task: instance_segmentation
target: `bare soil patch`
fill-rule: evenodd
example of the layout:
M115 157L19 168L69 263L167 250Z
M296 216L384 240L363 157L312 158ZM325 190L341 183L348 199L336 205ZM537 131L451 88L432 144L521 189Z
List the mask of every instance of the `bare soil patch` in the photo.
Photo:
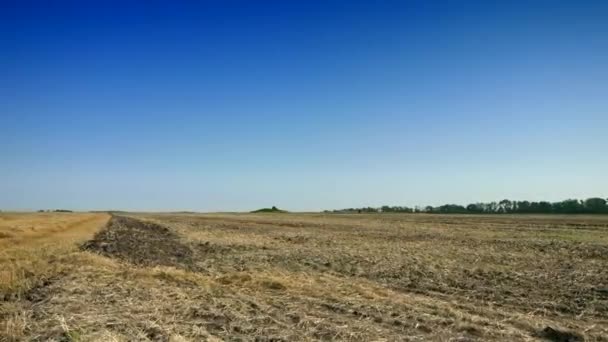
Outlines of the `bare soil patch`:
M168 228L159 224L154 223L123 216L113 216L106 227L95 235L93 239L82 245L82 250L91 251L109 257L121 259L142 266L152 266L159 265L180 267L188 269L192 267L193 261L191 248L180 241L179 236Z

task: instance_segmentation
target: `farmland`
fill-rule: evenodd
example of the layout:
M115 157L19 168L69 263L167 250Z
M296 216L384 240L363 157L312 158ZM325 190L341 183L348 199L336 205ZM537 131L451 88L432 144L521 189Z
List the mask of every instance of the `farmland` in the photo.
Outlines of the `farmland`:
M384 214L159 214L80 214L76 213L4 214L0 214L0 340L113 341L250 341L296 341L319 340L398 341L608 341L608 216L575 216Z

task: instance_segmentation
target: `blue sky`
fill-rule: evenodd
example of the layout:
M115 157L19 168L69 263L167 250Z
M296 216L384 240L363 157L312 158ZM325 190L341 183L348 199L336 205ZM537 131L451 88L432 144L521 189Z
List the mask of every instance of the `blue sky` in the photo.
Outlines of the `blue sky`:
M608 195L608 1L437 2L425 1L253 1L151 2L14 2L0 3L0 210L49 208L155 210L248 210L274 205L291 210L315 210L358 206L443 204L509 199L552 200Z

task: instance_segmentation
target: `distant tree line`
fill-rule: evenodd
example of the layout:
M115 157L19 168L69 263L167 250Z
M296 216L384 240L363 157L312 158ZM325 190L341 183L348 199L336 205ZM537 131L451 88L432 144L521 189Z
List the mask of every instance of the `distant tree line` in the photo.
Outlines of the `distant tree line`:
M336 213L422 213L467 214L507 214L511 213L516 214L608 214L608 202L605 198L595 197L584 200L568 199L560 202L534 201L514 201L506 199L498 202L481 203L473 203L466 206L454 204L447 204L435 207L431 206L411 208L403 206L390 206L386 205L376 208L371 207L355 208L350 208L339 210L332 210Z

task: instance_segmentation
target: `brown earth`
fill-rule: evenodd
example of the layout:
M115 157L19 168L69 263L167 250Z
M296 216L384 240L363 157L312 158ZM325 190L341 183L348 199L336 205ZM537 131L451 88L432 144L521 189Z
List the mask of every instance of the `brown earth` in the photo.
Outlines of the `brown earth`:
M141 266L150 266L161 265L188 268L192 263L192 252L188 246L180 242L178 235L166 227L153 223L122 216L113 216L106 228L95 234L94 238L81 246L82 250L93 251L105 256L118 258Z

